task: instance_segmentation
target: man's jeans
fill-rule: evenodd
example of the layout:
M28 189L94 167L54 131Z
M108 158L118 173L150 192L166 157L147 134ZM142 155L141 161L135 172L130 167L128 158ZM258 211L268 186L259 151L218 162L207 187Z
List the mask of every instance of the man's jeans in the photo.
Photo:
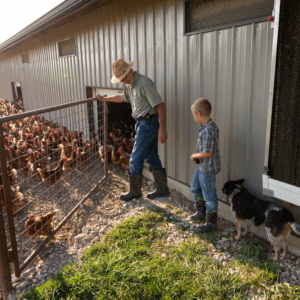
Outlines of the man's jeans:
M130 173L134 175L142 174L145 158L153 170L157 170L162 169L162 165L158 153L158 131L159 127L158 116L156 116L149 120L141 120L136 122L136 130L135 141L132 153L130 159Z
M194 201L198 201L199 197L205 201L206 210L209 212L216 211L218 208L218 204L216 190L216 174L212 172L201 172L198 167L196 170L192 179L191 188L191 190L194 194Z

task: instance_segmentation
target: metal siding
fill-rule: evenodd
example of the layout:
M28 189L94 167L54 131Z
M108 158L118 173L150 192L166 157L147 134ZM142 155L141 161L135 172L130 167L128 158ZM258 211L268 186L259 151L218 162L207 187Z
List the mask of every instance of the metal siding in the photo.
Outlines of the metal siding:
M190 161L190 155L194 152L198 127L191 114L190 107L194 100L200 97L207 97L213 105L213 117L220 129L220 144L222 159L222 171L217 178L218 197L222 198L221 187L226 180L242 177L246 178L246 183L256 194L262 194L261 176L263 172L263 165L271 53L273 31L269 22L265 22L187 36L184 35L184 4L182 0L149 1L126 0L117 1L93 11L59 27L54 27L37 39L25 42L21 45L7 52L0 54L2 68L0 70L0 97L12 99L11 81L20 81L26 110L43 107L84 98L86 86L95 86L105 88L122 88L121 84L114 85L110 83L112 62L120 57L136 62L134 68L153 79L167 107L168 143L159 147L161 157L169 176L188 185L195 169L195 164ZM56 43L75 35L76 49L76 56L59 58ZM30 62L27 66L21 63L20 54L26 51L29 53ZM66 119L65 123L71 125L72 120Z

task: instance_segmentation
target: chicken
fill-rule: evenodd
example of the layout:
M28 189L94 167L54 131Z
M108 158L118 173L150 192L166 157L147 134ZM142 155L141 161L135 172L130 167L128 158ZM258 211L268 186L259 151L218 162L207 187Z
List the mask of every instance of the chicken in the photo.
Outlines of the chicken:
M42 156L41 152L38 152L36 158L37 163L37 167L43 169L43 170L45 169L49 169L49 162L47 158L48 157L42 157Z
M95 153L97 152L98 146L98 141L96 135L95 131L94 133L93 131L91 141L90 143L91 147L91 151Z
M53 218L56 213L56 211L54 211L42 217L37 217L33 214L29 216L28 220L25 223L25 229L28 235L31 236L39 236L43 235L47 236L47 235L51 234L54 228L53 223Z
M111 131L110 135L109 135L112 140L114 144L119 145L122 143L122 136L118 136L118 135L112 132Z
M28 173L29 176L34 176L36 173L36 168L37 170L36 163L35 153L32 149L30 152L29 150L29 156L27 165Z
M112 147L108 145L107 148L108 159L108 163L112 163L112 159L111 155L112 151ZM101 159L103 163L104 161L104 145L101 145L99 148L99 152L98 150Z
M18 211L23 205L23 195L20 191L20 187L19 186L15 188L14 187L10 187L10 195L12 208L12 212L14 213ZM4 210L6 211L6 206L3 187L4 186L0 185L0 202Z
M11 167L8 163L7 168L7 172L9 179L10 184L13 185L17 182L17 173L16 169L12 168Z
M129 139L125 138L123 139L123 143L125 147L127 152L130 153L132 152L135 140L134 138Z
M37 170L43 182L48 183L46 184L52 185L56 183L60 178L62 176L63 170L64 159L61 159L56 167L52 169L46 170L40 169L42 168L37 168Z
M20 192L20 187L18 186L15 188L11 186L10 188L11 192L12 208L13 213L17 212L19 209L23 207L23 200L24 198L23 193Z
M122 167L124 170L128 170L129 172L130 168L130 155L126 153L122 145L121 147L119 147L118 151L120 155L120 163Z
M90 148L90 144L88 143L86 143L84 147L83 148L83 149L80 147L77 148L77 161L79 161L81 163L85 162L87 160L88 154Z
M118 147L119 146L115 145L114 146L111 153L112 164L115 165L119 165L120 163L120 155L118 151Z
M77 149L73 149L73 151L70 157L69 158L65 157L64 160L63 171L67 172L71 172L76 166L77 156Z

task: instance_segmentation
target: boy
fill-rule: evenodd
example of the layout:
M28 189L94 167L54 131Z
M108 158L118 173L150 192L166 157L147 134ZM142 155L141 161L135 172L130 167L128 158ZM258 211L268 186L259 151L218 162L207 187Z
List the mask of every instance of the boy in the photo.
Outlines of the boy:
M191 185L191 190L194 194L194 197L196 209L196 213L190 217L192 221L197 221L206 218L206 223L198 228L199 231L207 231L216 229L217 225L217 214L218 204L216 190L216 174L220 172L221 164L219 146L219 131L217 125L212 121L210 117L212 109L210 102L206 99L200 98L195 101L191 106L191 110L195 121L200 125L196 148L197 153L193 153L190 159L196 163L197 163L197 168L193 177Z

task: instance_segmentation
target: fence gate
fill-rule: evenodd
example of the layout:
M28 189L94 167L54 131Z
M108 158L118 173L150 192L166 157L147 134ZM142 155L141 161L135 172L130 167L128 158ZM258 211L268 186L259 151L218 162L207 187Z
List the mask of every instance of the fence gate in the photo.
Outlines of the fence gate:
M91 193L107 176L107 159L100 159L99 150L101 144L106 150L107 132L107 103L101 103L96 120L89 113L89 107L93 105L94 99L86 99L71 103L24 113L20 113L0 118L0 156L1 160L0 193L0 278L2 286L2 292L5 298L11 289L11 278L10 263L13 263L15 276L19 277L21 273L26 267L54 236L58 232L63 235L63 226L67 221L71 222L70 218ZM14 109L11 103L1 101L1 111ZM102 126L99 128L92 123L97 121ZM107 158L105 152L103 157Z

